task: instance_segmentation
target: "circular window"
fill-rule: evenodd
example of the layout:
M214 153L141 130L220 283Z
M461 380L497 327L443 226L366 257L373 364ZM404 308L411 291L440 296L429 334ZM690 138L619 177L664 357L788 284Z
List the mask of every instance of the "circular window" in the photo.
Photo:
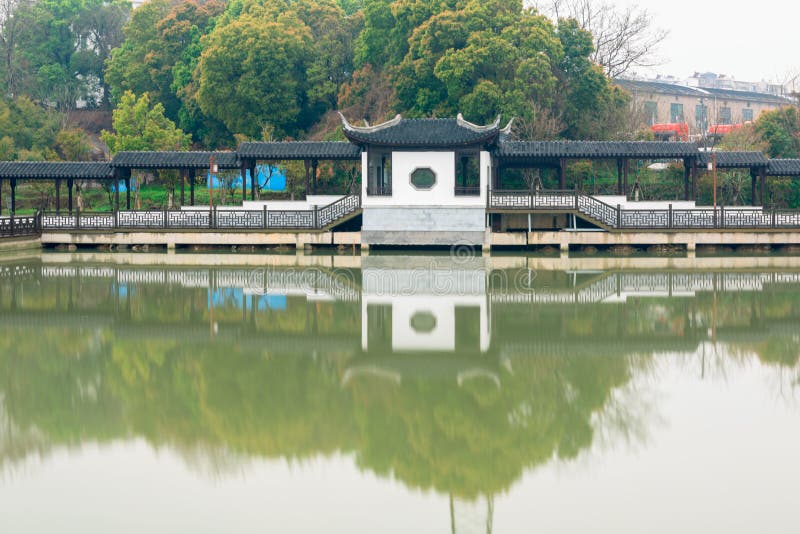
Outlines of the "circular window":
M436 317L431 313L426 311L424 312L416 312L410 319L410 325L412 329L419 333L431 333L436 327L437 322Z
M428 168L418 168L411 173L410 178L411 183L416 189L425 190L431 189L436 183L436 175L432 169Z

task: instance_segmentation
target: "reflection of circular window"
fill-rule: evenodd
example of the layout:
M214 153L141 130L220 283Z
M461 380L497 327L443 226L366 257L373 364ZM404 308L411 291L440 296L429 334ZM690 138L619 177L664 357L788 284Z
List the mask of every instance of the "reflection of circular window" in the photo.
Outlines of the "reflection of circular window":
M436 184L436 175L432 169L428 168L418 168L411 173L410 178L411 183L415 188L425 190L431 189Z
M410 325L415 332L424 333L429 333L436 328L436 318L432 313L425 311L427 312L418 312L413 315L410 320Z

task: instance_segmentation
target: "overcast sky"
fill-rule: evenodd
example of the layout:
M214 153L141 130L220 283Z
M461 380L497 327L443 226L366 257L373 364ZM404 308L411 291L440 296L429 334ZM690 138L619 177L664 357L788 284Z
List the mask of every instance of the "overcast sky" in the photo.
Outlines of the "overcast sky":
M729 75L743 81L784 81L800 72L800 0L652 0L604 0L619 6L634 5L647 9L653 17L655 26L669 30L669 35L660 48L659 54L666 62L652 70L659 73L669 74L682 78L690 76L696 71L708 71ZM800 77L795 84L800 88Z
M800 73L800 3L796 0L642 0L632 3L648 10L653 16L655 24L668 30L670 34L661 47L660 54L666 62L657 70L684 78L697 70L729 74L740 80L755 81L763 80L782 81Z

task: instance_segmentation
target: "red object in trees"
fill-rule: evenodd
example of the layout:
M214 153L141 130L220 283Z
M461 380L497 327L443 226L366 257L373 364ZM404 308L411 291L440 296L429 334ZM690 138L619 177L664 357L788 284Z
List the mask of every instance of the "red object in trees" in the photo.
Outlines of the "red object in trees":
M687 123L666 123L664 124L655 124L651 126L651 130L657 138L666 139L673 138L678 141L687 141L689 137L689 128Z
M714 136L723 136L736 130L742 128L743 124L718 124L716 125L710 125L708 130L708 134Z

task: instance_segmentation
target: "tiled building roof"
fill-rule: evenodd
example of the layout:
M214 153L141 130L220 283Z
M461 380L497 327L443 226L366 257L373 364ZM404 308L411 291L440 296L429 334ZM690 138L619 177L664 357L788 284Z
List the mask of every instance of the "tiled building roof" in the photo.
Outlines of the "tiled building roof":
M247 142L240 145L238 151L240 158L267 160L301 160L310 159L333 160L360 160L361 151L359 147L349 142Z
M767 167L768 163L768 159L760 152L724 151L715 152L717 159L717 168L744 168ZM706 166L712 159L712 155L708 152L700 152L699 163Z
M577 159L606 158L636 158L651 159L696 157L699 149L695 143L683 142L646 142L582 141L512 141L500 143L494 154L500 159L568 158Z
M769 159L767 174L771 176L800 176L800 159Z
M460 116L455 119L404 119L399 115L394 119L379 125L368 127L357 127L350 124L342 117L344 134L352 143L377 146L398 147L460 147L493 144L501 132L499 125L499 119L489 126L480 126L469 123Z
M237 152L173 151L126 151L117 153L111 162L111 166L115 168L144 169L201 169L209 167L212 155L220 169L233 169L239 167L239 158Z
M0 178L5 179L91 179L98 180L111 178L114 174L108 162L50 162L6 161L0 163Z

